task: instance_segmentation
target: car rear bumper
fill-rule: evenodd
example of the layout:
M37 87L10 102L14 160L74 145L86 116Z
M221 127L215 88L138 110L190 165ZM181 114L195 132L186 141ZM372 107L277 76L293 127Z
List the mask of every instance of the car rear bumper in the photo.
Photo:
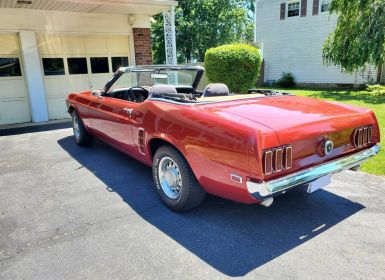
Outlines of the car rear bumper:
M380 149L380 145L374 145L373 147L348 156L313 167L294 173L278 179L266 182L258 183L250 181L246 183L248 191L253 198L259 201L265 200L283 193L289 189L299 186L308 184L324 176L352 168L362 163L377 154Z

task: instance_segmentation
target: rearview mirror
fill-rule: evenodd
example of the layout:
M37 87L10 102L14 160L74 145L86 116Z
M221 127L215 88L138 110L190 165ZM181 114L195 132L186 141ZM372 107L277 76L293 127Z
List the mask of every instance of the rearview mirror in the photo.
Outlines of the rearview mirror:
M153 73L152 75L151 73L151 78L154 79L167 79L168 77L168 75L167 74Z

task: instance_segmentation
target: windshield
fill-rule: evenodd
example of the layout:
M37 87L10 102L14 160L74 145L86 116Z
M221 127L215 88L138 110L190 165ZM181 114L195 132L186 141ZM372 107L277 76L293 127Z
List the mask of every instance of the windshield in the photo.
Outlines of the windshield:
M118 88L125 88L137 86L146 87L150 87L156 84L167 84L177 86L184 86L193 87L196 79L198 70L192 69L183 69L177 70L161 69L163 70L155 69L148 69L144 70L134 71L129 71L121 73L119 77L114 81L110 89L111 90Z

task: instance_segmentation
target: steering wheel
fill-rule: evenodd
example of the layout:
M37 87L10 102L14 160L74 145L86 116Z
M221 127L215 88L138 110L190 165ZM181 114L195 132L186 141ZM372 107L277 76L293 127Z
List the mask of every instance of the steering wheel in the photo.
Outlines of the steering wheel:
M147 97L145 97L144 94L141 94L137 93L131 91L134 89L139 89L148 94L146 95L148 96L149 91L145 88L140 86L134 86L130 88L125 92L125 100L132 102L139 103L144 101Z

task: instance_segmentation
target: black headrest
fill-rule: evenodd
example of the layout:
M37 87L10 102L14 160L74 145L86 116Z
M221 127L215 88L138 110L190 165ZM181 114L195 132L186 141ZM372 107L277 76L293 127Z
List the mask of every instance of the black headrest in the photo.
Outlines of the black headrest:
M205 88L202 96L204 97L217 96L229 96L230 94L228 87L224 84L220 83L214 83L206 86Z
M169 94L167 95L173 94L177 94L177 90L176 90L175 86L171 85L157 84L153 86L152 86L149 91L149 95L151 96L156 95L154 96L165 94Z

